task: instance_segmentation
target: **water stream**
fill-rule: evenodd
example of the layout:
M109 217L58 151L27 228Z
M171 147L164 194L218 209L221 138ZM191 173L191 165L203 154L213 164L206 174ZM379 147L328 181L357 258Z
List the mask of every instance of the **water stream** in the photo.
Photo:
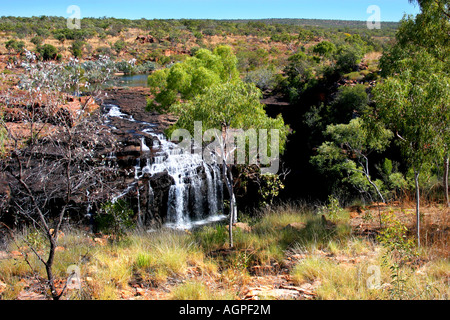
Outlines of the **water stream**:
M144 136L140 137L141 149L141 157L136 160L134 180L123 192L113 198L113 202L124 196L139 185L138 181L146 175L150 177L158 173L167 172L172 178L174 182L170 187L168 197L166 226L178 229L189 229L195 226L221 220L226 217L223 213L223 190L219 167L216 163L208 164L198 155L186 152L176 144L167 140L163 134L155 132L155 125L147 122L137 121L130 115L123 113L117 105L107 104L103 106L108 110L105 122L109 125L111 118L116 117L126 121L134 122L139 126L139 130L152 137L153 145L147 147ZM149 199L153 199L153 190L149 182L148 193ZM141 194L138 189L137 195Z

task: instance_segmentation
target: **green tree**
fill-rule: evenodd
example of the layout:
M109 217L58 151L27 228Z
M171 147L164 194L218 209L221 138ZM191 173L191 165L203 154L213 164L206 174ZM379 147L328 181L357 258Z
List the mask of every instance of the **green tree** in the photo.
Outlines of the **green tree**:
M172 134L177 129L185 129L195 136L195 121L202 121L202 133L211 129L216 129L211 137L218 141L220 160L222 164L222 176L230 197L230 246L233 247L232 226L237 217L237 207L233 187L233 178L231 168L234 164L228 161L236 149L228 148L226 143L233 134L233 129L240 129L245 130L252 129L256 130L263 129L269 130L274 129L278 130L278 137L270 136L271 142L278 138L279 144L279 153L283 152L289 128L285 124L280 114L277 118L271 118L266 115L263 104L259 101L262 97L261 91L253 84L245 83L241 81L229 81L224 83L217 83L206 88L204 92L195 96L191 101L172 105L169 110L179 117L178 121L171 129ZM271 158L276 157L271 146L269 155ZM249 162L254 161L249 154Z
M8 50L9 54L12 50L19 54L24 52L25 44L23 41L18 41L14 39L10 39L12 40L8 40L5 44L5 48Z
M313 47L313 52L318 54L324 57L329 57L335 52L336 48L336 46L332 43L328 41L323 41Z
M347 123L356 115L360 116L364 114L368 109L369 98L366 92L366 87L362 84L358 84L354 86L341 86L338 91L337 95L335 99L327 108L327 118L333 123Z
M285 72L290 80L291 83L298 83L302 81L306 81L311 78L314 74L314 59L310 56L307 55L303 52L298 52L288 58L288 64L285 69Z
M85 44L83 41L77 40L73 42L70 49L72 53L75 58L80 58L82 57L83 49Z
M381 190L380 181L373 181L369 169L369 157L371 153L384 151L388 145L393 135L391 131L380 126L376 131L367 126L361 118L352 119L348 124L327 125L326 134L332 139L323 143L317 150L317 154L311 158L311 162L318 166L321 171L332 171L348 175L344 180L350 183L361 192L370 194L369 188L373 189L379 197L381 201L386 202Z
M336 59L336 65L339 70L344 73L352 71L356 69L357 65L363 57L364 53L361 47L357 46L349 45L345 45L338 49Z
M118 40L114 43L114 49L118 55L125 47L126 45L126 42L120 39Z
M36 51L40 54L40 56L43 61L54 60L56 57L58 53L58 52L57 48L52 45L48 44L44 44L44 45L37 47Z
M214 84L222 83L236 80L240 77L237 68L237 60L230 47L226 46L219 46L212 52L206 49L201 49L197 51L193 57L188 57L184 62L178 63L169 68L156 71L148 77L148 83L152 94L154 98L148 101L148 109L165 110L173 104L181 100L189 100L202 93L208 88Z
M396 44L389 49L382 57L380 63L383 76L391 76L400 72L403 68L406 59L413 57L424 52L428 53L433 58L424 63L423 67L428 68L431 64L440 70L440 77L444 77L448 80L450 68L450 5L448 0L409 0L419 4L421 11L418 15L405 17L402 22L396 35ZM439 129L439 135L442 139L441 148L439 155L444 161L444 167L443 182L445 198L448 206L450 206L448 191L448 177L450 152L449 133L449 114L442 111L439 115L436 125Z
M416 195L416 209L418 245L420 245L420 206L419 175L424 164L428 162L437 155L444 143L448 143L448 133L444 137L438 134L445 128L448 132L448 127L450 92L450 82L448 77L442 70L440 63L426 52L418 52L412 57L404 59L398 63L399 73L388 77L381 83L377 85L373 92L376 105L376 111L381 121L390 127L397 137L403 154L414 171ZM442 125L441 120L447 121Z

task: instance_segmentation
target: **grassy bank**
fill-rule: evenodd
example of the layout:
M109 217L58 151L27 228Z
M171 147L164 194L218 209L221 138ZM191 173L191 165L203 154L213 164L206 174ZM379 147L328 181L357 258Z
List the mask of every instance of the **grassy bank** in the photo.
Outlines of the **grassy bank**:
M384 227L376 230L378 237L368 237L360 233L356 222L364 217L369 226L369 212L373 219L372 224L377 225L376 210L371 213L369 208L354 218L351 209L332 211L324 209L318 212L302 205L286 205L259 212L254 217L241 217L242 222L234 228L235 248L228 248L228 231L224 225L207 226L192 232L184 231L162 230L154 232L129 232L118 240L105 236L95 236L79 230L65 230L59 240L54 271L59 281L59 290L63 287L69 271L76 267L81 281L81 291L72 285L63 297L70 299L230 299L256 298L255 287L259 298L274 299L284 299L274 293L297 290L298 295L290 298L305 299L448 299L449 290L450 268L448 257L448 236L419 249L404 243L392 249L388 236L397 231L402 239L408 239L408 228L395 231L398 224L385 223ZM29 299L46 298L45 271L29 247L44 253L48 249L44 238L30 228L15 235L16 240L9 243L0 262L0 290L2 299ZM396 219L403 211L385 207L381 216ZM408 226L407 221L398 220L401 225ZM448 220L440 228L447 228ZM442 212L435 208L436 215Z

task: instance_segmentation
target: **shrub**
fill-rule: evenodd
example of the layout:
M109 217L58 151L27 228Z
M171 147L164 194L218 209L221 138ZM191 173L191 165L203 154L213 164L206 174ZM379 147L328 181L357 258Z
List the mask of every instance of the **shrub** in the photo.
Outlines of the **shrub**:
M125 48L126 44L126 42L120 39L121 40L117 40L114 44L113 47L117 54L118 54Z
M336 46L332 43L328 41L323 41L313 47L313 52L325 57L329 57L333 54L336 49Z
M57 57L58 52L57 48L52 45L48 44L44 44L44 45L38 47L36 50L40 55L41 59L45 61L52 60L56 59Z
M30 41L35 45L36 45L36 47L40 46L44 40L43 38L39 36L37 36L33 37Z
M246 82L253 83L259 88L264 91L265 90L270 90L274 89L277 84L277 79L275 71L269 68L260 68L255 70L248 72L244 78L245 83Z
M125 234L126 230L130 229L134 224L132 217L134 214L133 210L129 208L128 204L123 200L119 200L115 202L108 202L102 206L100 214L96 217L96 221L99 231L110 233L119 238Z
M10 39L12 40L8 40L5 44L5 48L9 51L7 52L11 52L11 50L15 51L17 53L23 53L25 48L25 43L22 41L18 41L14 39Z
M73 55L75 58L79 58L82 56L83 48L85 44L83 41L82 41L77 40L73 42L71 46L71 51Z
M106 46L101 46L103 47L99 47L95 50L97 54L102 55L104 55L111 56L112 54L111 48Z
M363 52L362 51L359 47L343 46L339 51L336 60L336 64L338 69L342 72L350 72L355 70L358 63L359 63L363 56Z

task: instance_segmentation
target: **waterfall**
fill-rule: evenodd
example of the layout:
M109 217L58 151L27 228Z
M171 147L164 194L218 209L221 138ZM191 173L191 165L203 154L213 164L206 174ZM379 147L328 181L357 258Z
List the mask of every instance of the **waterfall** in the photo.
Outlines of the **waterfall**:
M119 107L112 105L106 105L110 108L107 117L118 117L124 120L131 121L140 126L139 130L152 138L153 142L151 147L147 146L144 135L140 137L141 155L145 160L145 164L138 157L135 168L135 181L121 194L112 199L114 201L126 194L137 185L139 180L145 175L152 176L158 173L165 172L172 177L174 183L170 187L168 194L166 226L181 229L188 229L195 225L223 219L224 215L219 213L223 212L223 188L220 176L220 171L217 164L206 164L200 154L187 152L174 143L167 140L165 136L154 131L154 124L134 120L132 116L122 113ZM149 183L149 200L154 198L153 190Z
M215 176L213 177L211 174L209 167L205 162L204 164L203 164L207 179L207 183L208 193L207 198L208 196L208 201L209 211L210 215L217 214L218 210L217 199L216 185ZM214 170L213 173L214 175Z

